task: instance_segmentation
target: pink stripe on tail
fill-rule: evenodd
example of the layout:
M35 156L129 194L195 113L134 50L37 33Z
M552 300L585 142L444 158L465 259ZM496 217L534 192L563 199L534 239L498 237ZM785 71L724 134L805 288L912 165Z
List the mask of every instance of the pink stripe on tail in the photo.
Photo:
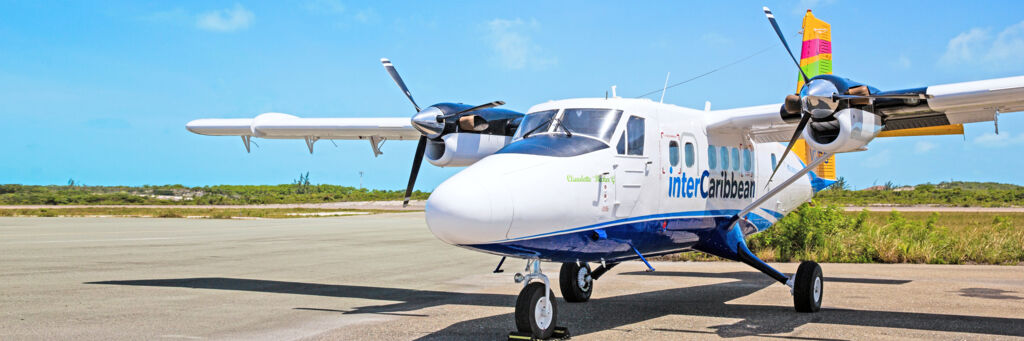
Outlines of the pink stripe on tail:
M817 39L813 39L811 40L803 41L801 59L809 58L816 56L820 54L831 54L831 42L827 40Z

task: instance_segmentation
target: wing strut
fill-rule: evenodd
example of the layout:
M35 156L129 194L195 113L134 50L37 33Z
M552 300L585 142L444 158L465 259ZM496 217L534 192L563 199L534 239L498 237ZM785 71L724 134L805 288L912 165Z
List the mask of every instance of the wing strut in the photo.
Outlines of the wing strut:
M723 228L731 228L739 219L745 219L746 215L783 190L805 175L813 169L830 158L835 153L826 153L818 158L765 194L747 206L733 217L730 221L729 224L723 225Z

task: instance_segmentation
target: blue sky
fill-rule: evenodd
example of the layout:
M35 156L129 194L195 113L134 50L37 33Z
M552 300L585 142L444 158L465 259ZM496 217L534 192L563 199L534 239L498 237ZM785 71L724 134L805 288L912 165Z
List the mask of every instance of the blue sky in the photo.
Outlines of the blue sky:
M259 141L252 154L246 154L239 138L197 136L183 129L188 120L206 117L251 117L270 110L306 117L412 116L412 109L378 62L383 56L393 60L420 105L446 101L474 103L503 99L510 109L523 111L535 103L561 98L602 96L611 85L617 85L621 96L635 96L660 87L667 71L678 82L769 46L777 47L748 61L668 91L665 102L699 108L708 99L716 109L778 102L795 88L796 73L761 11L762 3L721 1L705 2L422 2L396 3L317 0L290 2L221 1L117 2L0 2L0 151L0 183L63 184L70 178L87 185L148 184L287 184L301 172L310 172L313 182L356 186L362 170L367 188L404 188L415 143L387 142L382 157L374 158L366 141L320 142L309 156L302 141ZM806 8L833 25L834 72L885 90L1024 74L1024 2L769 1L784 31L794 37ZM1000 117L1000 135L995 135L992 123L968 125L966 135L875 140L867 152L839 155L837 170L858 188L888 181L910 184L956 179L1024 184L1024 158L1017 157L1024 142L1024 114L1007 114ZM457 170L424 166L417 189L431 190Z

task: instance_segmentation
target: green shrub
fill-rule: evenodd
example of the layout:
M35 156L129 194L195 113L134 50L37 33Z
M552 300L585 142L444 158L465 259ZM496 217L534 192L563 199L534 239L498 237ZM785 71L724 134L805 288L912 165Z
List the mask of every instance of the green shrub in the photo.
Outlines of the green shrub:
M910 220L902 213L895 211L888 213L883 219L872 219L872 213L865 211L854 214L847 213L835 206L820 207L803 205L767 230L751 237L748 242L752 251L770 261L789 261L812 260L823 262L866 263L870 262L893 263L963 264L968 263L999 264L1016 264L1024 262L1024 229L1015 226L1010 218L997 215L989 224L970 222L970 214L958 213L949 213L950 218L961 223L953 227L944 226L941 222L943 216L938 213L931 213L924 217Z

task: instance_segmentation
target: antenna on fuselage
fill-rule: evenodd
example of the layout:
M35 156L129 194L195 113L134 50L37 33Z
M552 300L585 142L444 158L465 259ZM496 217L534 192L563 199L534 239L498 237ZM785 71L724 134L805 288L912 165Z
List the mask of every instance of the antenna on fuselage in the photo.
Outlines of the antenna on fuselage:
M667 90L670 73L671 72L668 72L664 83L663 89L659 103L663 103L664 97Z
M617 86L615 85L613 85L611 86L612 98L618 98L617 93L616 95L616 90Z
M709 112L711 108L711 102L706 100L704 110L705 112Z

